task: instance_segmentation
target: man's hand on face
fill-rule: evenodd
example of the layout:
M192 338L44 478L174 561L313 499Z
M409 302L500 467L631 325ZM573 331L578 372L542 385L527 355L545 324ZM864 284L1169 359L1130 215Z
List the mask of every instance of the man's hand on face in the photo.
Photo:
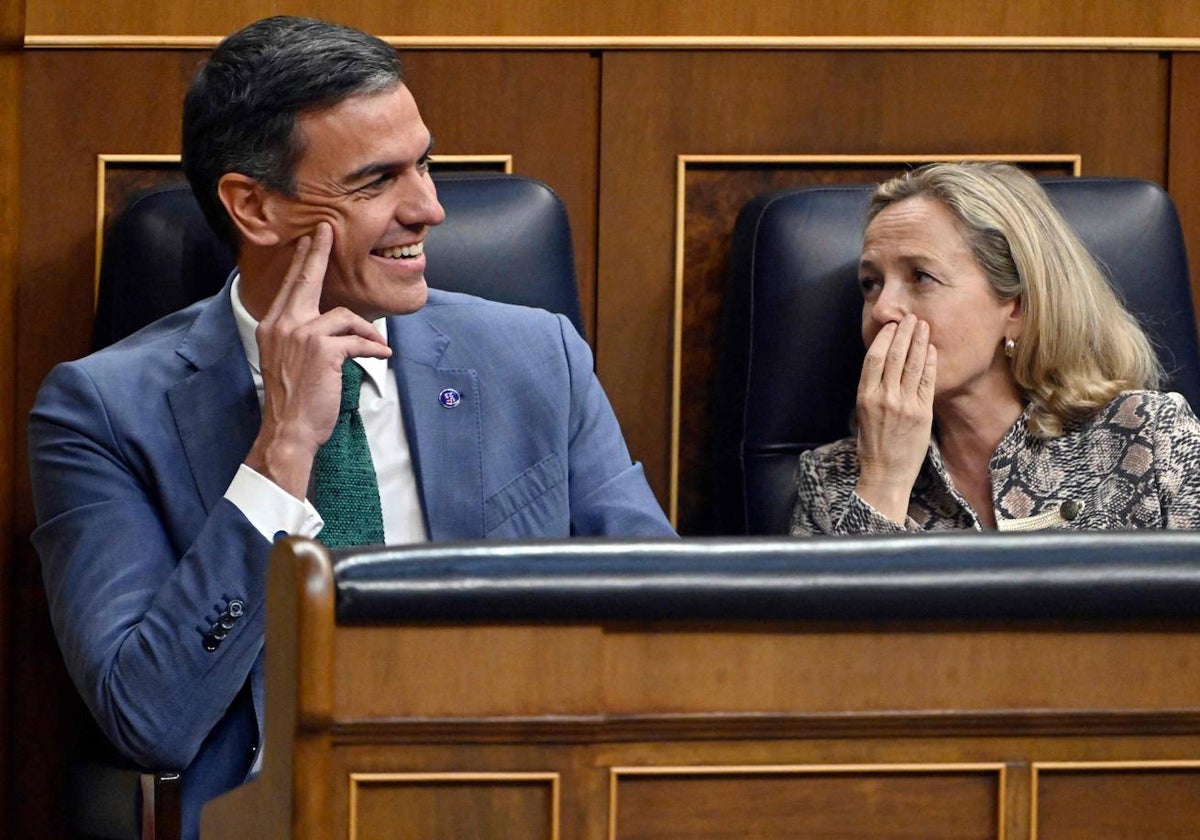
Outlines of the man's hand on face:
M392 351L370 322L342 307L321 313L319 305L333 240L333 228L326 222L319 222L313 234L299 238L291 263L266 315L261 320L256 334L264 383L263 425L245 463L297 498L305 498L314 455L331 433L340 408L342 367L347 359L358 357L388 358Z

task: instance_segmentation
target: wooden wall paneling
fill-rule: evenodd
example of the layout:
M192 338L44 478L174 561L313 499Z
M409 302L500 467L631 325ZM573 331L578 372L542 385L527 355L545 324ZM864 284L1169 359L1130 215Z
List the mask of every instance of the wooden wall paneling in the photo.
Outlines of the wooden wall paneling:
M1126 772L1162 762L1197 751L1200 735L1193 685L1200 644L1195 620L1155 623L1110 621L745 622L474 621L456 624L335 624L329 555L310 542L285 541L271 559L267 654L268 749L262 775L205 808L203 836L223 839L233 833L327 837L395 836L552 837L561 823L563 840L660 840L828 836L1026 838L1007 813L1035 814L1027 769L1119 771L1115 791L1128 802L1146 788ZM1138 829L1196 823L1200 807L1184 781L1152 799L1154 811L1173 795L1179 812L1168 818L1125 808L1120 835L1098 830L1090 836L1154 836ZM1093 774L1047 805L1061 814L1106 794L1086 789ZM319 771L291 748L305 738L329 742L328 763ZM309 821L285 803L315 797L329 800L328 817ZM308 578L294 573L289 548L318 572ZM487 693L520 701L492 702Z
M303 14L335 19L382 34L402 36L619 36L624 35L693 36L888 35L1183 37L1200 35L1200 11L1195 4L1166 0L1097 0L1083 5L1041 0L1017 0L1004 4L963 3L952 0L898 0L884 4L866 1L812 0L806 3L730 4L714 0L655 0L648 2L617 0L602 4L564 4L551 0L501 0L497 2L408 5L399 17L389 0L281 0L222 0L218 3L157 5L151 0L112 0L100 5L81 0L29 0L29 32L35 34L188 35L225 33L255 18L277 13Z
M432 773L350 773L350 836L359 840L456 840L467 837L481 838L506 836L542 840L559 840L560 781L557 773L500 772L483 773L448 772Z
M1008 840L1029 840L1029 829L1031 824L1032 770L1029 762L1015 758L1012 753L1006 753L1005 782L1003 810L1003 836Z
M1177 206L1189 255L1194 305L1200 313L1200 144L1196 143L1200 135L1200 54L1174 54L1171 58L1170 91L1170 121L1166 186Z
M812 837L869 837L884 840L953 838L957 840L989 840L1002 837L1003 765L938 766L930 764L901 766L834 766L776 767L747 765L741 767L613 768L613 840L656 840L687 837L691 840L718 840L732 836L746 840L799 840Z
M1200 805L1200 761L1034 763L1033 770L1035 793L1031 835L1034 840L1088 840L1099 837L1134 837L1161 840L1190 840L1197 835L1196 815Z
M597 331L599 370L636 457L644 460L652 485L665 504L669 497L669 462L676 157L682 154L869 154L1062 153L1082 155L1084 175L1122 175L1164 180L1168 76L1166 60L1155 54L1070 52L676 52L614 52L605 54L602 100Z
M1183 837L1179 829L1200 819L1196 761L1178 760L1200 749L1200 719L1192 680L1200 650L1197 621L972 621L610 622L598 619L340 624L334 620L331 559L315 543L289 539L271 557L267 658L268 750L261 776L205 807L202 836L222 839L236 833L319 838L381 836L555 837L561 824L562 840L711 840L719 838L880 837L1030 838L1031 830L1015 824L1008 813L1094 820L1090 837ZM292 747L307 738L329 743L328 762L317 771ZM286 805L315 796L329 801L327 816L316 821ZM1031 801L1044 786L1032 773L1049 779L1040 805ZM1152 791L1154 775L1167 781L1163 792ZM486 693L521 701L492 702Z
M183 92L203 53L156 51L128 53L97 51L61 52L27 52L24 90L22 185L24 225L39 234L24 236L21 244L19 316L24 338L19 356L18 409L27 412L42 380L54 364L83 355L89 350L93 300L97 162L99 154L170 154L179 152L179 129ZM18 493L21 501L19 524L28 529L33 521L26 478ZM123 80L154 80L154 84L125 84Z
M21 189L22 213L17 314L21 339L17 360L16 554L16 599L22 606L13 639L14 681L37 689L13 694L13 727L23 735L12 741L13 761L23 769L13 778L13 837L64 837L66 809L63 805L67 753L91 729L88 714L67 676L49 622L38 562L27 539L34 523L28 480L24 421L40 381L54 363L84 354L89 346L95 238L97 154L178 151L180 109L184 86L202 55L198 53L145 52L134 54L83 51L67 53L25 52L23 73Z
M433 720L450 708L460 718L582 716L594 712L595 697L602 696L605 712L700 715L718 708L725 714L777 714L778 720L762 722L774 732L795 731L798 716L840 715L851 729L856 718L877 713L908 714L915 728L921 716L951 709L962 715L989 713L1029 718L1029 709L1054 717L1070 710L1102 710L1111 715L1139 710L1161 713L1196 707L1193 675L1200 672L1200 636L1186 627L1129 626L1107 634L1079 628L1018 624L1008 627L890 624L887 633L866 634L863 628L814 625L746 626L735 629L657 627L653 634L634 627L499 625L485 628L403 626L339 628L334 659L335 706L347 721L385 717ZM717 721L682 721L679 730L716 736L722 732ZM420 663L444 660L446 650L455 650L455 667L430 669ZM465 675L489 687L487 692L473 691ZM374 663L369 673L354 664L355 657ZM421 672L419 685L406 677Z
M1075 799L1102 796L1113 770L1098 772L1107 763L1123 766L1115 773L1120 805L1160 774L1169 786L1154 802L1188 790L1194 770L1161 757L1195 754L1200 742L1195 734L1164 737L1125 732L1120 736L1097 720L1087 734L1032 734L981 726L976 733L905 732L901 721L868 737L827 736L676 739L668 734L670 725L642 740L605 736L606 724L598 720L591 729L569 720L508 722L495 718L483 721L442 721L437 732L397 729L386 742L365 743L366 737L342 735L334 749L330 779L334 779L333 825L348 825L353 774L397 780L401 799L423 784L478 778L481 794L466 806L486 816L496 806L486 789L493 779L517 778L524 794L536 796L540 777L559 776L561 840L621 840L646 834L669 815L720 814L726 837L788 837L786 828L779 828L781 811L827 791L833 799L827 812L800 813L797 820L835 822L847 816L846 796L871 792L862 809L877 814L901 801L911 802L911 812L900 817L912 836L931 837L956 809L972 817L959 834L943 831L943 836L962 837L984 822L987 835L1022 840L1030 837L1030 761L1044 767L1084 767L1073 774L1043 772L1042 779L1060 783L1052 796L1053 820L1061 825ZM1199 812L1196 804L1185 797L1172 804L1173 811L1143 823L1155 827ZM958 794L949 802L928 806L921 798L944 782ZM705 837L695 822L680 820L677 833L659 832L657 838ZM828 836L888 837L887 830L850 832L842 825ZM759 815L738 799L747 780L746 798L771 805ZM1096 822L1079 821L1088 838L1118 836L1096 830ZM460 837L513 837L513 831L459 833ZM1126 822L1146 817L1144 808L1132 809ZM936 830L925 833L912 826L921 819ZM999 756L1023 760L1000 768ZM472 819L471 814L456 814L456 825ZM1100 781L1097 791L1087 790L1090 777ZM1148 837L1150 833L1135 831L1121 836ZM615 803L615 831L608 821ZM753 834L765 824L772 832Z
M0 826L10 823L10 747L13 730L10 715L13 622L20 611L14 608L14 475L16 471L15 430L17 423L15 387L18 338L16 312L18 249L20 221L19 181L20 171L20 130L21 38L24 26L24 2L9 2L0 6L0 792Z
M410 809L415 800L423 798L434 809L442 809L455 800L461 812L440 823L440 834L431 830L418 835L424 838L549 837L566 840L603 837L606 812L593 806L607 799L607 769L595 766L595 757L586 749L559 739L553 744L491 738L461 740L449 729L440 737L425 738L400 751L391 743L365 743L353 737L340 737L333 750L331 778L347 780L336 785L332 798L333 825L348 825L356 809L360 820L366 817L364 794L377 794L376 803L387 809L386 798L396 796L395 806ZM518 814L525 824L520 831L494 822L507 809Z
M576 256L576 265L585 325L595 335L595 277L598 135L599 59L586 52L402 52L408 81L426 124L434 135L436 154L513 154L513 172L543 180L559 194L568 210Z

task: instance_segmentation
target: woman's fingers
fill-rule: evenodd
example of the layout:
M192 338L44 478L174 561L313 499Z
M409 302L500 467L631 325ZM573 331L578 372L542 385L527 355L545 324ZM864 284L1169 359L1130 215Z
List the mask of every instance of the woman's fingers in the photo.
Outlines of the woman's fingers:
M898 323L892 340L887 352L885 366L882 379L885 385L893 388L901 385L905 368L911 347L917 321L915 316L908 314Z
M917 395L922 404L932 406L934 398L936 386L937 362L937 347L930 344L927 350L924 365L921 371L917 389Z
M925 370L928 353L931 347L929 324L910 314L905 316L900 322L891 322L885 325L876 336L867 351L860 376L859 389L870 391L882 386L893 393L910 394L918 390Z
M894 322L884 325L871 343L867 350L860 376L859 390L872 389L878 385L882 379L886 364L887 358L897 326Z

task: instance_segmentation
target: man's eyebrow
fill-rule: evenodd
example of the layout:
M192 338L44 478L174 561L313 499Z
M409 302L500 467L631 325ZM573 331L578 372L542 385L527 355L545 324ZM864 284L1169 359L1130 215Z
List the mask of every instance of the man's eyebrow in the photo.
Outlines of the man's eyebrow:
M352 172L344 179L345 183L350 184L376 177L376 176L401 169L411 163L407 161L378 161L367 164ZM430 133L429 141L424 152L418 157L417 162L422 161L430 155L434 144L434 138Z

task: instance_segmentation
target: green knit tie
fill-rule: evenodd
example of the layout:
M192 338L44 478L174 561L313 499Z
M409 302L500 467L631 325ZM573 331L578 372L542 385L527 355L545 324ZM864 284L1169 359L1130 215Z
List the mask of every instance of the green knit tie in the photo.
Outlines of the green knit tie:
M384 543L384 535L378 484L362 419L358 408L360 388L364 372L361 366L348 359L343 366L341 403L339 415L330 438L319 449L314 462L315 482L315 506L325 522L319 538L329 548Z

